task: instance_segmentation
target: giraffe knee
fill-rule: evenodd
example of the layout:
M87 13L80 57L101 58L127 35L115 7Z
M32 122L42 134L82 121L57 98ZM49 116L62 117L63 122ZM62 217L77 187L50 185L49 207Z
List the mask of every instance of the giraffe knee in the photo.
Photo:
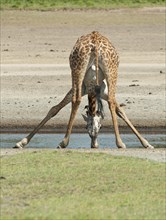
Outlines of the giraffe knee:
M125 116L124 111L122 107L117 105L116 108L116 113L120 118L125 119Z
M77 96L79 97L73 97L72 102L73 105L79 105L81 102L81 96Z
M117 105L116 106L116 101L113 99L112 99L108 100L108 102L109 108L114 109L115 109Z
M53 106L49 111L47 115L47 117L51 118L55 116L57 112L57 107L55 106Z

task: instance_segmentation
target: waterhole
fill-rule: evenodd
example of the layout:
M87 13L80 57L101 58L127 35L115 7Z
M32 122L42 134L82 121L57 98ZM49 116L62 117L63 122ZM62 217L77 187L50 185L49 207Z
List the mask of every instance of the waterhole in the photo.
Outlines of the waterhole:
M64 134L36 134L31 141L27 146L27 147L32 148L56 148L58 145L62 140L64 136ZM78 133L76 134L72 134L70 140L70 144L69 142L68 148L90 148L90 139L88 135L89 134ZM1 134L0 136L1 142L0 147L3 148L10 148L14 147L16 143L26 136L26 134L20 134L16 133L18 134ZM149 143L155 147L156 148L161 148L166 147L166 135L162 134L143 134L143 137L147 139ZM116 148L115 139L115 138L114 134L105 133L101 133L98 137L99 147L102 148ZM131 134L122 134L121 136L123 141L126 145L127 148L136 148L143 147L137 138L137 137Z

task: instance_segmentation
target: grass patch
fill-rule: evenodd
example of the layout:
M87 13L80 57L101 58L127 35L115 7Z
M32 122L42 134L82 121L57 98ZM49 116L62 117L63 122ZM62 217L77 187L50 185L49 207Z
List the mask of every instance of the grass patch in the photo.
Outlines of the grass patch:
M38 152L24 153L9 157L5 157L1 159L1 196L2 200L1 209L1 217L3 220L8 219L16 219L20 220L27 219L70 219L74 220L85 219L151 219L165 219L165 164L145 160L122 157L114 157L110 155L99 153L80 153L68 151L45 151Z
M165 4L165 0L94 0L67 0L1 0L1 8L6 9L16 8L17 9L37 9L41 10L60 9L82 8L84 9L89 8L93 8L108 9L122 7L133 7L154 6L164 6Z

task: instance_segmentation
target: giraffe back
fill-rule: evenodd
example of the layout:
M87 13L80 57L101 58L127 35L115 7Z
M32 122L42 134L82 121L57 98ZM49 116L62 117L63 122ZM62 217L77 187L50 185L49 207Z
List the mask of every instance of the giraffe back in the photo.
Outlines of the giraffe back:
M117 53L114 47L110 41L105 37L100 34L99 32L95 31L87 35L84 35L79 38L74 46L72 50L69 58L70 64L71 69L81 69L84 64L87 63L87 70L90 66L95 65L96 69L96 73L98 70L100 66L104 71L105 68L109 68L110 70L118 66L119 62L119 58ZM96 62L91 62L94 61Z

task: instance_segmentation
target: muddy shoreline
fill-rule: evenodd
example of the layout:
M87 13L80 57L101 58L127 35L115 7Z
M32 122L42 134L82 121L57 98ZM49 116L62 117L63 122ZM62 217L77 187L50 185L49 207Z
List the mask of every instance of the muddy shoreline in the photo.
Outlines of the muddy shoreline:
M0 129L0 133L3 134L18 134L16 133L22 134L26 134L31 132L34 128L35 127L18 127L20 128L11 127L3 128L3 127ZM136 127L139 132L145 134L165 134L166 130L166 128L164 127ZM56 133L58 134L62 134L66 132L66 125L61 124L58 128L57 125L55 129L55 127L50 127L40 129L38 133L41 134L52 134ZM79 125L79 127L74 126L73 129L72 133L87 133L85 126ZM119 127L121 135L122 134L128 134L132 133L131 129L129 127L125 127L125 126L123 127ZM114 131L113 127L102 127L102 130L101 128L100 133L114 133Z

